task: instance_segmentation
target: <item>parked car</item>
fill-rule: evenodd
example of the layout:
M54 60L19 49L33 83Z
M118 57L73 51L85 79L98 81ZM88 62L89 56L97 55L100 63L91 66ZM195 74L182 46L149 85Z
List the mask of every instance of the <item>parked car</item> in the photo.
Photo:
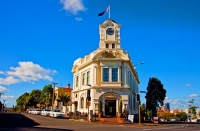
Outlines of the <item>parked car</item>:
M36 109L33 114L40 115L41 114L41 110L40 109Z
M41 111L41 115L44 116L49 116L50 115L50 111L52 110L49 109L44 109Z
M29 115L32 111L33 110L28 110Z
M178 120L175 118L171 118L172 123L173 122L176 122Z
M200 119L197 119L197 123L200 123Z
M33 114L34 114L36 109L33 109L33 111L32 109L30 113Z
M54 109L56 110L51 110L49 116L51 117L64 118L65 116L66 115L62 112L59 111L61 110L58 110Z

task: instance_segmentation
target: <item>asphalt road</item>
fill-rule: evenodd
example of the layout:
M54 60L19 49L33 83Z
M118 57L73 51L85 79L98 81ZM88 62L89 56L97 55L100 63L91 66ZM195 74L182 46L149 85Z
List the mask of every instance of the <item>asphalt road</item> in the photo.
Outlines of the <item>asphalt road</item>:
M119 125L111 125L103 124L88 122L83 122L65 119L52 118L48 117L43 117L43 116L24 113L23 114L17 113L0 113L0 130L5 131L33 131L42 130L47 131L45 130L52 131L123 131L128 131L132 130L137 131L184 131L200 131L200 124L185 124L187 123L179 124L164 124L157 126L137 126L129 124Z

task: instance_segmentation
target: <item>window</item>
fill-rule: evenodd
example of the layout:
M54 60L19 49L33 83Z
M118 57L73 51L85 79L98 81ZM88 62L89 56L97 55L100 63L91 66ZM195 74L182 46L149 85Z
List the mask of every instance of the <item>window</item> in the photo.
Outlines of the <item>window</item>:
M95 109L98 109L98 105L99 104L95 103Z
M117 82L118 80L118 68L112 68L112 82Z
M109 48L109 44L106 44L106 48Z
M76 76L76 87L78 87L78 76Z
M87 84L90 84L90 71L88 71L87 74Z
M103 68L103 80L104 82L108 82L109 80L109 68Z
M112 44L112 48L115 48L115 44Z
M82 78L82 85L85 85L85 73L83 73Z
M81 101L81 108L84 108L84 98L82 96Z

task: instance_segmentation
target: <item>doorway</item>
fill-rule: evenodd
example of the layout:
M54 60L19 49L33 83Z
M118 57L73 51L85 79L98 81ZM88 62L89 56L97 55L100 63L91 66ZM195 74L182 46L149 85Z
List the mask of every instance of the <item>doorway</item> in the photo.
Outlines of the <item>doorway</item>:
M105 115L114 116L116 116L116 100L105 100Z

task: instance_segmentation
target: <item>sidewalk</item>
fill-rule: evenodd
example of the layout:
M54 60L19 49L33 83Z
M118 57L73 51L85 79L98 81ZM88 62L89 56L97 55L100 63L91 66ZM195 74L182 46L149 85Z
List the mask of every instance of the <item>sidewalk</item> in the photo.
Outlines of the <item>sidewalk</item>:
M101 118L97 117L93 119L92 123L106 124L113 125L122 125L135 126L158 126L162 124L150 123L140 123L140 125L139 124L139 123L124 122L122 118ZM85 121L83 122L87 122L89 121Z

